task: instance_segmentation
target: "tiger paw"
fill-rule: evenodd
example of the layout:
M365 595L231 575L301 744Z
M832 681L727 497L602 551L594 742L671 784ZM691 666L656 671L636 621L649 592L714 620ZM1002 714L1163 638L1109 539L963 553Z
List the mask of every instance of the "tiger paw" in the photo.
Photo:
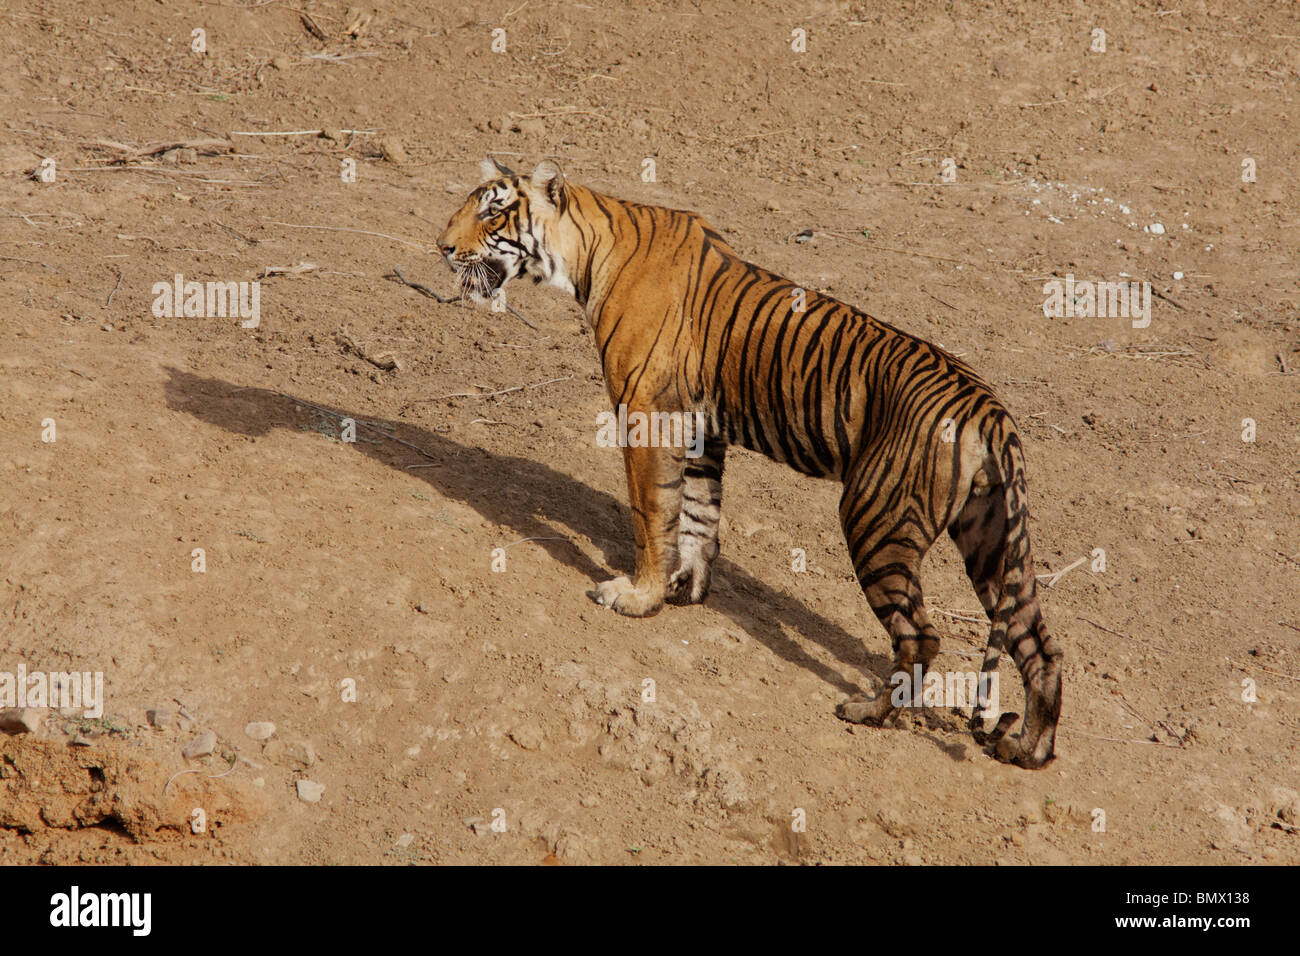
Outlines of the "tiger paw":
M661 595L655 595L645 589L637 588L627 576L622 576L601 583L587 593L596 603L626 616L639 617L649 616L658 612L663 606L663 599Z
M698 604L703 602L708 593L709 584L707 571L702 575L690 568L681 567L669 579L664 600L675 605Z
M836 715L847 722L880 726L893 710L888 694L882 692L877 698L870 698L860 695L852 697L837 706Z

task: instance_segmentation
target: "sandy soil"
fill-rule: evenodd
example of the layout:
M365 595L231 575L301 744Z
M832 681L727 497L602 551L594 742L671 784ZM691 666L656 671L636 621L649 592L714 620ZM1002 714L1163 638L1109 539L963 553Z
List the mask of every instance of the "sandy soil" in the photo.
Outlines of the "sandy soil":
M1299 863L1300 311L1296 255L1300 18L1287 4L1051 2L996 12L975 3L609 3L384 4L29 0L0 10L0 86L0 671L102 671L107 697L101 718L47 712L37 731L0 738L0 862L507 863ZM832 712L844 695L880 686L889 646L854 582L836 520L837 489L740 451L728 460L722 554L709 603L632 621L594 607L583 592L633 560L620 454L595 445L595 415L608 407L596 357L575 305L554 290L511 287L511 303L534 323L423 297L391 272L451 291L432 241L489 154L524 167L551 156L576 180L619 196L700 210L747 256L960 353L994 383L1027 437L1035 550L1044 575L1077 565L1043 592L1047 620L1068 651L1058 760L1039 773L1002 766L978 751L952 712L927 712L888 730L847 727ZM945 538L926 561L927 597L947 638L941 668L971 669L985 633L955 551ZM1044 281L1063 276L1153 283L1152 322L1043 315ZM152 287L177 275L203 282L261 281L259 327L228 317L156 317ZM1003 662L1005 706L1019 709L1019 679ZM211 730L213 754L186 760L181 749ZM299 781L324 785L317 803L299 798ZM245 728L264 720L276 731L259 742Z

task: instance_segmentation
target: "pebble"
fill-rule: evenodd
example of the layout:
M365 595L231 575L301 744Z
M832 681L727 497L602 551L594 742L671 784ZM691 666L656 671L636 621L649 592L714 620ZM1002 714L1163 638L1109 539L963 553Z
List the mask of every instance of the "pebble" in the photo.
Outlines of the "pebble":
M395 846L402 849L408 848L414 842L414 836L408 833L400 836L395 842Z
M296 782L297 794L300 800L310 803L318 803L321 799L326 786L322 784L307 780L299 780Z
M524 724L509 731L509 738L522 748L531 751L540 749L544 738L544 734L539 727L534 724Z
M146 719L151 726L158 730L167 729L174 721L175 717L174 712L169 709L161 708L151 709L146 711Z
M187 759L193 759L212 754L215 750L217 743L217 735L210 729L191 741L182 748L182 756Z
M392 136L384 136L377 142L383 159L395 165L405 165L408 161L407 153L399 140Z
M11 734L35 733L39 728L43 716L39 710L32 708L10 708L0 712L0 731Z
M1149 228L1151 234L1158 235L1163 235L1165 232L1165 228L1162 223L1157 222L1151 224Z
M245 733L249 738L260 741L267 740L276 733L276 728L274 723L267 721L258 721L248 723L245 728Z

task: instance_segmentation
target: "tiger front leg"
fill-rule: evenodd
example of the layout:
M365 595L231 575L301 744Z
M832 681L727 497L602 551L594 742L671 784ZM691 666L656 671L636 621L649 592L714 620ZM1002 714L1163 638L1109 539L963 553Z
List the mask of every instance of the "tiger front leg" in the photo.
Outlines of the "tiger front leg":
M675 566L677 558L676 544L683 485L681 449L654 447L624 447L624 454L636 548L636 567L634 580L624 576L600 583L588 594L595 602L627 616L640 617L653 615L662 608L667 590L669 570Z
M684 483L678 532L678 567L669 579L666 599L673 604L702 603L709 592L712 565L719 552L719 526L721 515L722 477L727 443L719 437L709 437L703 440L699 455L691 456L689 448L684 465Z

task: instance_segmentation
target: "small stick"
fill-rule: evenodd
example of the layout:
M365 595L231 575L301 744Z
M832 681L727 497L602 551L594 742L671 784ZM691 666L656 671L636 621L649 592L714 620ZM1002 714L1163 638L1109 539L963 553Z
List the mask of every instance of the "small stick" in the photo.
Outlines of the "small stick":
M1174 306L1180 310L1186 311L1186 307L1152 287L1151 291L1154 296L1167 302Z
M1123 638L1132 639L1130 636L1104 626L1085 617L1079 616L1078 619L1090 624L1099 629Z
M117 283L112 291L109 295L106 302L106 308L111 306L113 298L120 287L122 281L123 275L122 271L119 268L118 273Z
M929 606L929 610L953 619L974 624L984 624L988 622L984 619L966 615L962 613L950 611L934 606Z
M32 264L38 264L57 272L58 270L46 263L41 261L17 257L0 255L0 259L11 261L15 261Z
M1060 725L1059 729L1070 733L1101 740L1113 742L1124 743L1156 745L1167 747L1175 747L1176 745L1153 740L1148 740L1117 738L1094 734Z
M535 325L510 305L506 302L502 302L506 309L518 318L531 329L535 331L539 331Z
M571 380L573 376L566 376L528 385L513 386L509 388L488 392L471 393L465 392L448 394L426 399L415 399L410 404L438 401L456 397L473 398L487 398L523 390L529 390L557 382Z
M1257 664L1251 664L1228 657L1227 660L1243 667L1254 667L1267 673L1300 683L1300 678L1269 669Z
M253 137L292 136L307 135L319 136L324 131L320 129L306 129L304 130L270 131L233 131L228 135L235 136L235 135ZM379 131L378 129L364 130L341 129L339 133L351 135L367 135Z
M1087 562L1087 557L1085 556L1057 572L1053 573L1037 575L1037 578L1044 581L1044 587L1053 587L1057 582L1061 578L1069 572Z
M458 302L464 299L463 295L455 297L444 297L426 285L407 279L396 265L393 269L394 275L405 285L415 289L443 304ZM518 318L532 330L539 331L536 325L507 303L503 302L506 309Z
M936 301L955 311L962 311L952 304L937 296L927 290L923 289L926 293L928 295Z
M394 266L392 271L398 280L405 285L412 288L441 303L445 304L460 301L461 297L442 296L427 285L410 280L406 278L400 269L400 267Z
M218 779L228 775L234 771L238 765L239 761L238 755L236 756L228 770L222 773L208 776L209 779Z
M163 797L166 797L167 791L171 783L179 776L190 773L198 773L198 769L186 769L176 773L166 782L163 793Z
M302 25L309 33L322 42L328 42L329 37L315 22L307 13L300 13L300 21Z

